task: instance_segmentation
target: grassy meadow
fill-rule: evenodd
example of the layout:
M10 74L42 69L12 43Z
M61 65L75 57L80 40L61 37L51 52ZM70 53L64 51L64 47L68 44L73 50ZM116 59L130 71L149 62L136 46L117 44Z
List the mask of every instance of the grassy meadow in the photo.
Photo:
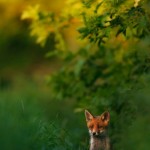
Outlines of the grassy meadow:
M75 104L71 101L55 101L51 99L50 93L47 86L43 84L39 87L36 82L30 79L25 78L17 79L9 86L5 87L1 87L0 96L0 121L1 119L0 130L1 135L0 142L0 149L7 150L11 149L15 150L40 149L74 149L75 147L80 149L80 146L84 147L85 143L88 138L83 136L86 132L85 124L84 119L84 114L74 114L73 110ZM76 138L80 139L79 141L75 140Z

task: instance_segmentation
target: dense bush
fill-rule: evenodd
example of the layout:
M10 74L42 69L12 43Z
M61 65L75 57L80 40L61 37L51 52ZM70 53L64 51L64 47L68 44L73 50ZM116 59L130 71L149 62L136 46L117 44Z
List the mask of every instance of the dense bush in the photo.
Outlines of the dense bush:
M71 0L68 3L74 11L68 11L70 7L67 8L62 11L61 15L58 16L52 13L46 12L40 12L38 8L31 8L23 13L22 18L28 18L32 19L31 28L31 32L38 37L38 42L43 45L49 34L54 34L56 44L55 49L48 54L50 56L56 56L62 60L63 60L63 67L55 73L51 75L49 79L51 91L54 97L58 99L71 101L72 100L76 100L75 112L83 112L86 107L96 113L100 113L105 110L109 110L111 114L110 133L114 149L143 149L147 150L149 146L147 132L143 131L143 127L148 131L148 117L149 111L146 106L150 97L148 90L150 64L150 20L149 1L113 0L91 1L93 0L76 1ZM81 22L78 32L80 33L80 37L83 41L86 40L86 44L74 52L67 49L63 32L62 31L71 24L73 19L80 20ZM32 9L36 10L34 16L30 13ZM41 27L41 31L36 29ZM80 14L78 10L80 7Z

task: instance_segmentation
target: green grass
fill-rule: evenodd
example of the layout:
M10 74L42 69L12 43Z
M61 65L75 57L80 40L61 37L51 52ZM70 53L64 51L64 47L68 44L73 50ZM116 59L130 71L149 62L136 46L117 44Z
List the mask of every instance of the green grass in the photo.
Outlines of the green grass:
M19 79L15 80L11 87L7 87L6 89L1 89L0 94L0 121L1 119L0 128L0 149L5 150L31 150L29 149L36 150L43 150L54 149L58 150L85 149L82 147L87 147L87 141L88 135L85 139L84 137L86 131L87 136L87 130L85 127L85 120L83 119L84 115L82 114L74 114L73 110L74 106L74 101L56 101L51 99L49 90L43 85L39 87L36 83L31 80L26 79Z
M34 95L31 91L27 93L22 89L24 91L14 91L10 90L2 91L0 93L0 119L1 121L0 126L0 130L1 136L0 145L1 149L7 150L14 149L30 149L34 143L34 137L36 134L40 121L44 119L43 115L42 117L42 112L38 103L38 99L36 95L34 97Z

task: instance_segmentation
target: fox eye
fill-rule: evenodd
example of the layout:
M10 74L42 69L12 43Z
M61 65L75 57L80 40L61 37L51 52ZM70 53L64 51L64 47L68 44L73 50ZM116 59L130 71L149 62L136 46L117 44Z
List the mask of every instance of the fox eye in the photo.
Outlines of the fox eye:
M93 127L93 125L90 125L89 128L92 129Z

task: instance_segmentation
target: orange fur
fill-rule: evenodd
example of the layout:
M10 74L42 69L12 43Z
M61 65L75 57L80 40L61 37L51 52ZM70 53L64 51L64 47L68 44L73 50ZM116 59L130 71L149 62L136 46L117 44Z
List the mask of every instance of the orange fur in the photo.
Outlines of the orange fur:
M110 116L109 112L105 112L99 116L93 116L89 111L85 110L85 114L88 130L89 128L90 138L90 150L110 150L109 138L107 134L107 128L109 123L110 117Z

